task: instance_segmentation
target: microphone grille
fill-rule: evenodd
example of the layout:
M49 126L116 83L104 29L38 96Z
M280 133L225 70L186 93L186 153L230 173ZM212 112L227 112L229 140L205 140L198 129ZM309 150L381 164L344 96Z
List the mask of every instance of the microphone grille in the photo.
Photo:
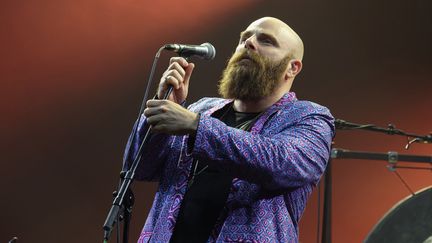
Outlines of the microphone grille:
M214 58L216 54L216 50L214 46L210 43L206 42L208 43L204 43L200 45L203 46L207 48L208 50L207 55L204 56L204 59L209 60L215 59Z

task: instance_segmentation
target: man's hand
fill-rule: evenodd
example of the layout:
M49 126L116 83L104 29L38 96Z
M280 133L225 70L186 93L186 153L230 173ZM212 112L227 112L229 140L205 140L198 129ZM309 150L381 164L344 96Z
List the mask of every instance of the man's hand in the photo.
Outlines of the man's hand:
M157 94L159 98L163 98L170 84L173 88L173 93L170 95L168 99L175 102L179 104L185 100L187 96L188 92L189 83L190 77L194 68L194 63L189 63L182 57L172 57L170 60L170 64L166 71L163 74L159 84L158 92Z
M193 134L196 132L199 120L199 116L195 113L188 110L178 104L168 100L147 100L147 107L144 111L144 115L147 117L147 121L150 125L151 131L165 133L173 135L178 135Z

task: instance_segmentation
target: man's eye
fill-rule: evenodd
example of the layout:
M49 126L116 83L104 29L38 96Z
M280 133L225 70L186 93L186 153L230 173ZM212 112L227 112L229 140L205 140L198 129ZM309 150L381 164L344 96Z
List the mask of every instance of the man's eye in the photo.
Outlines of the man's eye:
M265 44L273 44L272 40L265 38L266 39L262 39L261 42Z

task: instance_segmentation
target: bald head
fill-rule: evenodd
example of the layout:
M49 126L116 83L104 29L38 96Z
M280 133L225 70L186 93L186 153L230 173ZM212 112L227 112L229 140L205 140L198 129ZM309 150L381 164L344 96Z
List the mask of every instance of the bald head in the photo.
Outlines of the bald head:
M239 42L234 53L230 59L220 82L219 90L223 97L231 98L235 99L234 106L235 110L245 112L251 112L262 111L272 105L291 89L292 84L295 78L300 72L302 68L303 49L303 45L302 41L295 31L282 21L273 17L265 17L252 22L245 30L241 32Z
M287 51L287 54L291 56L295 59L302 60L304 51L304 48L302 40L294 30L284 22L276 18L272 17L263 17L251 23L246 30L246 31L254 29L271 30L278 39L282 48Z

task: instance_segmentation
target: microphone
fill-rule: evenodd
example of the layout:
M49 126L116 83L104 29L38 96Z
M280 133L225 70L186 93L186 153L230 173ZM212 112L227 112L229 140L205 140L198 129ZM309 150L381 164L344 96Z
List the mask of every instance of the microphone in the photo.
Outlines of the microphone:
M196 45L174 44L168 44L164 46L164 49L176 52L177 53L181 56L184 57L198 56L200 58L207 60L212 60L215 56L216 52L215 48L212 44L208 43L204 43L200 45Z

